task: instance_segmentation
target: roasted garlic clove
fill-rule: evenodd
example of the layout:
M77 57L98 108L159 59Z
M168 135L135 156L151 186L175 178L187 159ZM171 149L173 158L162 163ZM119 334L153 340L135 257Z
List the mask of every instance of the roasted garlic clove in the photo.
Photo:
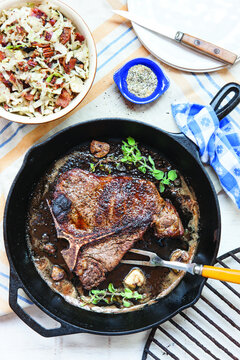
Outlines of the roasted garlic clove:
M133 290L134 289L137 287L140 287L144 285L146 281L146 280L145 276L143 272L140 268L134 267L136 268L131 269L129 273L126 276L123 281L125 286Z
M51 276L54 281L59 281L63 279L65 275L65 271L60 267L56 265L54 265L52 269Z

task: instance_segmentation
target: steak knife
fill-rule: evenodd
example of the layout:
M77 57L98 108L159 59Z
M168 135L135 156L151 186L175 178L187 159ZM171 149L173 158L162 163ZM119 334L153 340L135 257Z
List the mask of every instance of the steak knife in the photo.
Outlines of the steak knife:
M196 51L220 61L226 64L233 65L236 61L239 56L232 52L211 43L180 31L176 31L170 27L151 20L146 19L142 17L127 11L117 10L113 10L113 12L134 22L141 26L146 28L159 34L163 36L171 39Z

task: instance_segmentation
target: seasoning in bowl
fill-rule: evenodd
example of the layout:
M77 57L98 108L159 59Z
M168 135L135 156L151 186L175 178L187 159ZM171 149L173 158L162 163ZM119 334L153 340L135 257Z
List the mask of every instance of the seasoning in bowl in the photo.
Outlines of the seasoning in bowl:
M169 81L161 69L158 64L146 58L137 58L130 61L117 71L115 73L113 78L123 96L128 100L134 103L139 104L146 104L151 102L155 100L160 96L168 89L169 85Z
M78 32L71 20L64 16L55 5L49 2L37 6L33 4L27 4L21 7L2 10L0 17L0 105L9 112L32 117L49 115L55 113L68 106L72 99L83 90L85 81L89 76L89 56L87 43L83 35Z
M145 98L149 96L153 93L157 86L158 81L157 77L153 71L148 67L144 65L140 64L139 65L135 65L130 68L128 72L126 80L129 92L141 98Z

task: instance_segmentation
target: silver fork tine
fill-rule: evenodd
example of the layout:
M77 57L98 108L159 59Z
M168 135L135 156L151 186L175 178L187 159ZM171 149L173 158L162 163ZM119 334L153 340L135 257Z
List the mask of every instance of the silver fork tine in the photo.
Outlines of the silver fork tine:
M143 255L146 256L147 256L151 259L153 256L157 256L158 255L152 252L143 250L135 249L130 249L129 252L130 252Z
M126 264L137 265L142 266L146 266L150 267L148 266L154 267L155 265L150 263L150 261L146 261L134 260L121 260L121 263Z

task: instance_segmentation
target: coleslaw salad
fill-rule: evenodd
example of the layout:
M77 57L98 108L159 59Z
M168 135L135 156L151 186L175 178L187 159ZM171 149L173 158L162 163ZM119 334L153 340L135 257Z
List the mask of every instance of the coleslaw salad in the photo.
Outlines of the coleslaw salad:
M0 104L6 111L21 115L32 117L51 115L68 106L72 99L84 90L85 81L89 76L89 55L88 46L84 36L77 31L71 20L67 18L59 11L57 6L49 2L36 6L36 4L28 4L19 8L13 8L6 10L2 10L0 18Z

